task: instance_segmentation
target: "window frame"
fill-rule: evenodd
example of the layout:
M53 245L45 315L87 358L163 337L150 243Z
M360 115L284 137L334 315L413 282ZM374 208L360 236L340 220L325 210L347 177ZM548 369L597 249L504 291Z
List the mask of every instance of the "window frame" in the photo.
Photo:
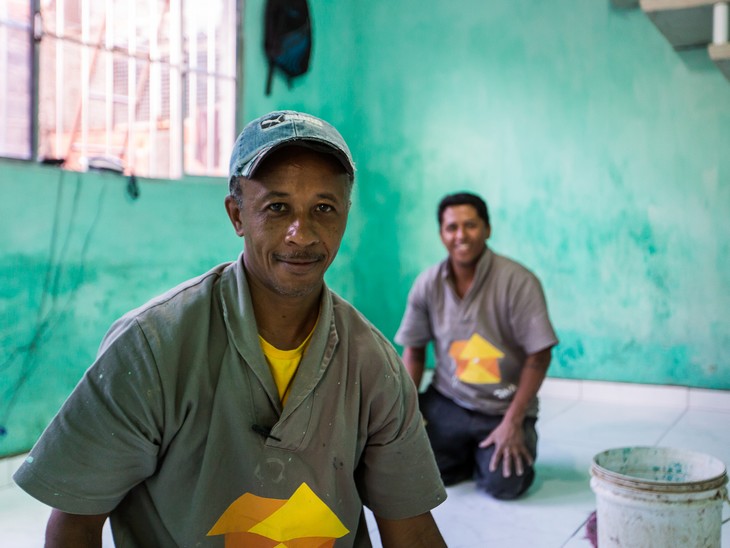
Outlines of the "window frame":
M226 97L217 101L227 103L224 116L216 116L217 109L210 110L214 98L208 101L207 119L220 119L224 122L219 129L211 126L206 135L209 139L213 136L219 150L214 165L209 161L202 170L192 165L184 149L188 146L185 135L188 123L187 98L192 81L199 77L200 70L187 62L189 50L186 40L185 16L186 4L194 9L196 0L173 0L166 6L167 11L179 5L179 22L177 26L180 48L175 52L170 52L169 61L163 68L180 72L178 88L170 86L167 98L170 102L170 109L175 109L180 122L175 131L169 130L169 141L176 140L179 157L168 160L169 172L161 175L152 171L135 172L134 162L125 167L125 172L147 178L176 180L219 178L227 174L227 158L236 136L237 123L240 119L242 100L243 29L241 24L245 0L230 0L230 4L221 4L222 12L232 15L232 25L224 45L220 45L219 36L208 42L208 47L215 43L213 54L233 48L225 73L208 70L203 77L216 82L215 87L223 89ZM39 134L41 129L41 71L40 58L43 39L50 34L42 28L41 0L31 0L28 26L23 28L27 33L30 46L28 91L29 95L28 115L29 119L28 154L14 156L10 149L0 151L0 162L10 160L31 161L58 165L62 165L66 158L44 157L40 151L42 140ZM91 51L96 47L101 52L109 51L87 42L81 45ZM151 52L147 59L151 67L158 63ZM89 166L63 167L84 172ZM205 146L208 160L214 152L212 146ZM149 96L156 98L157 91L150 89ZM173 67L175 53L180 63ZM147 126L153 125L148 117L146 121ZM135 150L131 144L129 150Z
M9 34L14 30L25 30L28 49L26 56L26 60L28 64L27 87L28 98L27 115L27 131L25 152L14 155L10 149L0 150L0 158L11 160L26 161L35 159L36 135L34 124L35 114L35 100L36 96L33 79L36 72L35 46L33 22L33 11L35 4L40 0L31 0L28 6L27 21L17 22L12 21L8 12L0 15L0 37L6 37L5 46L10 45ZM9 134L7 123L8 119L7 114L8 100L0 108L2 114L4 134L0 138L0 142L4 143ZM11 48L2 47L6 57ZM3 89L3 96L8 95L8 87ZM3 8L8 9L9 4L4 4ZM2 85L7 86L7 80Z

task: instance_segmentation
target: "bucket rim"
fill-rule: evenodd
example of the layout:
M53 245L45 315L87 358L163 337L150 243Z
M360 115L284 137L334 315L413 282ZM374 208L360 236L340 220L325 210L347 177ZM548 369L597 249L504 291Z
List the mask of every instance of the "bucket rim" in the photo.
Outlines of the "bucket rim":
M709 490L723 487L728 483L727 470L724 462L714 456L696 451L678 448L658 446L632 446L611 448L598 453L593 457L590 472L594 477L608 481L614 484L635 489L657 492L695 492ZM632 451L634 455L650 452L655 453L666 453L687 458L701 459L712 463L719 473L708 477L686 481L670 481L639 477L609 469L601 464L601 457L606 457L610 455L616 455L619 451L622 455Z

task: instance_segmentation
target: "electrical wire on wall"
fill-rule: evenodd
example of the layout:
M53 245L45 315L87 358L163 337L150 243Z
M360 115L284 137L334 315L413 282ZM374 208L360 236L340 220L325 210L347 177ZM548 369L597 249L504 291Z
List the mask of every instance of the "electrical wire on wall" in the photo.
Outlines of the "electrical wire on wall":
M75 302L78 290L83 284L86 257L101 215L102 206L108 185L101 185L95 214L86 231L79 254L78 267L74 282L70 284L68 295L62 303L59 302L60 285L63 278L71 276L68 270L67 256L75 225L83 186L80 173L76 175L75 187L68 224L60 251L56 258L56 251L59 245L60 221L62 211L65 170L60 170L49 248L49 252L40 301L34 327L28 343L18 346L0 365L0 373L9 369L22 357L17 379L8 386L2 399L3 404L0 410L0 437L7 435L8 420L17 402L18 395L39 366L38 352L52 335L55 329L70 311Z

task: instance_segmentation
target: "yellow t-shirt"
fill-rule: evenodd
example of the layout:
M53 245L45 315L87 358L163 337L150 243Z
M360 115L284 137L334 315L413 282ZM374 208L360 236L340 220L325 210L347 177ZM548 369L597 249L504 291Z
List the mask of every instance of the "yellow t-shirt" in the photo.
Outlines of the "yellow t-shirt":
M265 357L266 358L276 385L281 402L285 404L288 397L293 379L297 370L305 349L312 336L314 328L300 346L295 349L289 350L282 350L275 347L269 343L259 335L259 341Z

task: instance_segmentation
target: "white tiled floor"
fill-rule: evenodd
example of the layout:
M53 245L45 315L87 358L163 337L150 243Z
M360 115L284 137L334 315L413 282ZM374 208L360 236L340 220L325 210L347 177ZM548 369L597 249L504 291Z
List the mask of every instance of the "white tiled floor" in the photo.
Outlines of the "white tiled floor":
M609 448L636 446L662 446L689 449L714 456L730 464L730 391L718 391L548 379L541 390L542 409L538 427L540 435L536 482L526 496L518 501L500 502L475 492L474 483L466 482L448 489L449 499L432 512L450 548L480 548L484 546L518 548L575 548L592 546L585 536L584 523L597 504L589 485L591 460L595 454ZM0 545L17 548L42 546L43 532L49 509L25 494L12 483L10 476L22 460L22 456L0 461ZM730 548L730 521L723 526L721 548ZM372 517L368 515L374 547L380 546ZM112 546L108 528L105 532L104 547ZM723 519L730 517L730 506L723 506Z

